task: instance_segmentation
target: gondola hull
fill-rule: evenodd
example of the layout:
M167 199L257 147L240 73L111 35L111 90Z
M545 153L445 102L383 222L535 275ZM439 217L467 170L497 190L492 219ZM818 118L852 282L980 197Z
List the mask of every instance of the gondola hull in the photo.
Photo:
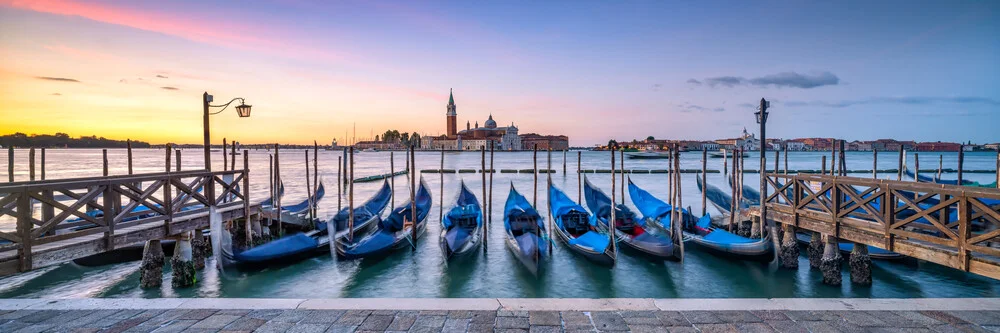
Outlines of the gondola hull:
M748 243L726 243L713 241L701 236L685 232L684 242L697 245L699 248L718 255L740 259L753 261L768 262L773 260L774 256L773 244L770 236Z
M439 237L439 245L446 260L462 258L476 252L482 239L483 225L483 211L474 193L467 188L463 181L460 185L460 190L454 206L443 216L441 223L441 231Z
M909 258L901 254L889 251L876 247L868 246L868 254L871 259L884 260L903 260ZM850 242L839 242L838 247L841 253L845 254L849 254L852 252L854 244ZM810 236L806 234L796 233L796 239L799 244L808 245L810 242Z
M576 244L570 244L570 236L561 229L557 228L554 231L558 239L568 247L572 251L590 261L600 265L609 266L614 266L616 259L614 254L610 249L607 251L595 251L588 247Z

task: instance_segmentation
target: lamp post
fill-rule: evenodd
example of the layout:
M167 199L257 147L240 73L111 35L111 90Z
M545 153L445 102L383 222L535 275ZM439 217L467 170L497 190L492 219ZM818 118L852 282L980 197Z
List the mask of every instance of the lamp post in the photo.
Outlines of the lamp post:
M219 105L211 105L214 97L206 92L203 95L203 120L204 142L204 153L205 169L211 172L210 145L210 127L209 116L218 114L224 111L231 104L237 100L241 101L239 106L234 106L240 118L245 118L250 116L251 106L246 104L244 98L238 97L233 99L227 103ZM218 112L210 113L210 107L220 107L223 109Z
M763 98L761 98L755 117L758 124L760 124L760 165L759 169L760 181L759 185L760 197L760 208L761 228L763 229L766 223L769 227L772 238L776 245L779 244L776 235L776 231L773 225L770 225L766 219L767 213L766 201L768 196L766 182L766 138L766 123L768 116L767 110L771 104ZM760 234L763 236L763 232Z

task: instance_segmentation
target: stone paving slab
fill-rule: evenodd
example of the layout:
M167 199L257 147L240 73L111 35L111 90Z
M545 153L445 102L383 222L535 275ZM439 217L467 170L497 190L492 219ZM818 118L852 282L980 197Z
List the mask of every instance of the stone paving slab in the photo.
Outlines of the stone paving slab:
M757 310L690 311L630 310L608 311L433 311L285 309L277 310L228 309L120 310L44 310L22 309L0 312L0 331L5 332L619 332L928 332L1000 332L1000 310L954 311L885 311L845 310L815 311Z

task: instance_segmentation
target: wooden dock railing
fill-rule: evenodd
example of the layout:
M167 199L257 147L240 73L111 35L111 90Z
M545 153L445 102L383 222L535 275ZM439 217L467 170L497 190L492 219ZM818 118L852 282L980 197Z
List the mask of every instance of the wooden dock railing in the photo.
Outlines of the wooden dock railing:
M184 232L207 226L210 207L214 206L228 219L249 216L250 208L246 192L248 181L246 170L216 171L197 170L133 175L22 182L0 184L0 275L23 271L113 249L151 239L166 238Z
M792 175L768 173L766 177L769 194L765 200L769 210L768 219L847 240L880 248L962 270L994 278L1000 280L1000 248L992 247L990 242L1000 242L1000 190L995 189L827 175L801 174Z

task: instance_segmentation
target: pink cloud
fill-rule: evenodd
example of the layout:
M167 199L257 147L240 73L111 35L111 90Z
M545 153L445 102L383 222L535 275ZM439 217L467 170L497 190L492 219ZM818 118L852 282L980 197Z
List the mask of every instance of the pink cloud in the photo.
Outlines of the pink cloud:
M257 26L244 24L231 20L217 18L209 20L192 18L173 13L144 11L110 4L84 3L72 0L36 0L30 1L8 0L0 0L0 5L56 15L77 16L96 21L160 33L202 43L227 47L236 49L266 52L292 58L311 58L317 60L342 60L347 57L345 54L307 46L290 44L286 38L262 38L257 36L273 35L273 26L263 31Z

